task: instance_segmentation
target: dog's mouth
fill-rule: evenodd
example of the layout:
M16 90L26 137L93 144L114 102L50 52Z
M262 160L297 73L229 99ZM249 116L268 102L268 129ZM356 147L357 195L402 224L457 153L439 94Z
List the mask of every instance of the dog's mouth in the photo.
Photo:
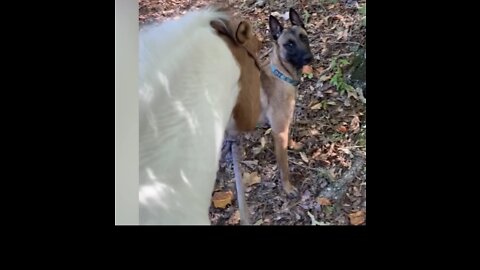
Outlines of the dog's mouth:
M313 61L313 55L311 53L307 53L309 54L304 55L302 59L303 63L302 67L303 66L309 64Z
M288 62L289 62L298 70L302 68L302 67L311 63L313 59L313 56L310 54L303 55L303 54L301 55L297 55L288 57Z

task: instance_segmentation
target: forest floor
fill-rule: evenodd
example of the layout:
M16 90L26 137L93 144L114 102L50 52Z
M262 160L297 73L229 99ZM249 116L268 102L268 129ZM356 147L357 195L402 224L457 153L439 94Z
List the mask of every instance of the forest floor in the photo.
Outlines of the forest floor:
M297 97L288 155L292 183L300 191L297 198L287 197L282 188L275 157L273 140L269 126L257 128L254 132L243 135L242 142L243 153L240 164L246 189L246 199L252 223L256 225L366 225L366 101L364 97L365 83L349 80L350 69L357 54L365 54L366 22L366 0L316 0L293 1L287 0L248 0L220 1L227 4L235 11L251 23L263 45L260 62L268 60L268 52L271 47L271 38L268 28L268 15L273 14L285 25L291 24L282 18L288 18L288 10L292 6L304 19L314 60L309 67L304 69ZM159 22L181 15L188 11L203 7L216 1L194 0L139 0L139 19L140 27L146 23ZM213 225L239 225L239 214L235 195L227 207L215 207L213 203L210 209L210 218ZM232 163L221 160L215 188L219 195L235 194L235 182Z

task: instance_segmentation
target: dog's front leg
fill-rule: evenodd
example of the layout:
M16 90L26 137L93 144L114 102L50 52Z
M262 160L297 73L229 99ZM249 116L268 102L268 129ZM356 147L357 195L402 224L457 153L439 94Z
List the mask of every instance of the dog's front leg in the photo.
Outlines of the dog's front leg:
M283 189L289 195L294 195L294 196L298 194L298 190L291 184L290 179L289 169L288 162L288 156L287 152L288 142L289 128L290 122L283 117L277 115L271 122L272 126L272 133L274 138L275 148L275 154L278 166L279 166Z

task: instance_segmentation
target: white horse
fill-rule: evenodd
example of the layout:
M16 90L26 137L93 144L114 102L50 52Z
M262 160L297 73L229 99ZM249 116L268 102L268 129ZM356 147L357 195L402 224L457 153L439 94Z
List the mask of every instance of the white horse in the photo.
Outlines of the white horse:
M210 224L208 213L215 181L224 133L234 108L238 107L239 92L251 91L260 92L260 73L255 57L260 47L259 42L251 30L250 24L244 21L238 23L227 13L212 9L206 9L188 13L179 19L145 27L140 31L139 56L139 148L140 153L139 172L140 180L139 184L140 224Z

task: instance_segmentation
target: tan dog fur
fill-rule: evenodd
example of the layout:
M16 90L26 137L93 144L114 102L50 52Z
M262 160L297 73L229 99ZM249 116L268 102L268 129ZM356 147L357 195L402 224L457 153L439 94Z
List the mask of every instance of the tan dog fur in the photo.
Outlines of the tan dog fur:
M240 123L249 122L246 126L251 130L255 128L250 123L269 123L272 129L272 134L274 139L276 160L280 171L280 175L282 182L282 186L285 192L290 195L297 195L297 189L291 184L289 171L287 150L289 139L289 130L294 111L297 92L297 87L282 80L273 75L270 68L271 64L275 65L281 72L294 80L300 80L301 72L301 67L305 64L311 62L312 58L306 32L303 23L297 13L292 8L290 11L290 19L293 26L284 30L277 20L271 16L270 21L270 30L274 39L273 49L270 60L270 63L266 63L261 66L261 82L262 86L260 92L261 113L257 117L257 111L252 109L246 114L234 114L230 122L228 132L230 136L236 135L238 131L247 131L241 127ZM257 94L254 87L243 93L239 97L240 107L244 108L255 107L257 103ZM286 44L292 42L293 39L295 46L293 51L297 50L295 55L298 59L291 60L290 54L293 48L287 48Z

